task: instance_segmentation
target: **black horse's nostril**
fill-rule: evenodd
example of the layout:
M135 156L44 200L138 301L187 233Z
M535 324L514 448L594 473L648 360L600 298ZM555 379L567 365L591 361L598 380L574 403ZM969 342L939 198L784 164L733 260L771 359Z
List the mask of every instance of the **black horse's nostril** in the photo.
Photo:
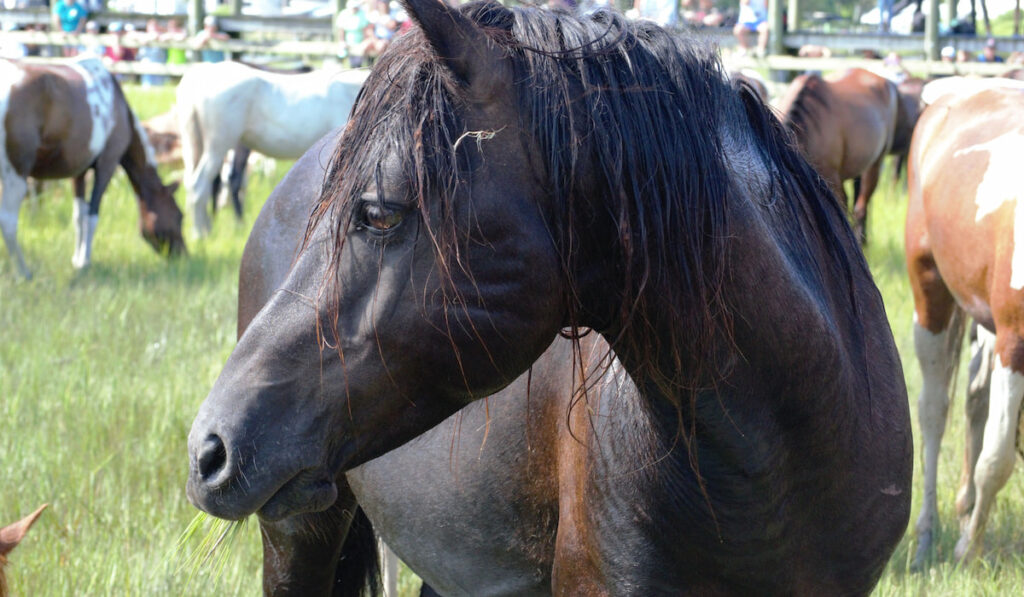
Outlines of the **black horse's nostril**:
M205 481L209 481L220 473L225 467L227 459L227 454L225 446L220 437L215 434L210 434L204 441L198 456L198 471L201 478Z

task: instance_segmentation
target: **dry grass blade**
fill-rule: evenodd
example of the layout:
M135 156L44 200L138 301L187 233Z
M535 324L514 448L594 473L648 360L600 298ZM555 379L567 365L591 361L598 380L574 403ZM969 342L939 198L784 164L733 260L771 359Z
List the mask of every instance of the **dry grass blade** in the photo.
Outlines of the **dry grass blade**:
M213 517L203 512L198 512L178 539L176 553L180 559L179 572L188 571L189 583L203 570L210 570L214 577L219 577L223 572L236 541L242 534L246 526L247 518L240 521L229 521Z

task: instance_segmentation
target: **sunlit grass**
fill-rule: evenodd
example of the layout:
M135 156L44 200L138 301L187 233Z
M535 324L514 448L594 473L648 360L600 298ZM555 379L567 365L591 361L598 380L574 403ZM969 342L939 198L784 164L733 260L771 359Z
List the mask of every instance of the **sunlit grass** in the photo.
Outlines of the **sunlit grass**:
M189 257L169 262L156 255L138 236L136 204L124 175L118 174L104 200L91 269L81 273L73 272L70 182L51 184L41 198L22 206L19 239L36 280L21 283L4 248L0 254L0 522L14 521L44 502L51 504L23 545L13 555L8 577L15 595L259 595L261 558L257 524L231 525L199 516L183 496L187 465L185 441L193 417L234 345L238 261L257 209L288 165L280 164L274 177L251 174L245 221L237 225L230 213L218 213L210 239L189 243ZM958 533L952 512L963 442L963 378L957 386L939 472L940 523L933 566L922 575L907 572L915 545L908 530L878 588L880 595L1024 595L1024 494L1021 477L1012 477L992 515L982 559L962 570L953 567L951 555ZM921 384L911 338L912 304L903 261L904 195L884 178L871 208L868 258L882 293L901 354L913 408ZM174 98L172 89L144 90L129 86L125 91L142 119L167 110ZM402 573L402 595L413 595L417 582L411 573ZM919 508L919 465L915 472L914 518ZM167 170L165 180L181 175Z

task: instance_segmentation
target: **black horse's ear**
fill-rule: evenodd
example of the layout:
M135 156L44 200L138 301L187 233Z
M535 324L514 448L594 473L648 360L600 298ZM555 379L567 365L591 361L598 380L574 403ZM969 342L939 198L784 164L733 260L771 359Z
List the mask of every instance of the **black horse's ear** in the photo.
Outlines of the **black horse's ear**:
M441 0L401 0L410 16L422 29L430 44L455 75L481 97L487 97L494 91L504 71L501 66L505 61L505 55L497 45L479 26L456 9L449 6Z

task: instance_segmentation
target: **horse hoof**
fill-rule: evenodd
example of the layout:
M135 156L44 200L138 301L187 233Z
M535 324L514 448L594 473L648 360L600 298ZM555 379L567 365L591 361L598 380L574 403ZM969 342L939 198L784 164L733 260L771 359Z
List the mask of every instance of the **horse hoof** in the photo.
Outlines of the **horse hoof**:
M913 560L910 566L911 572L921 572L925 570L931 551L932 535L931 531L926 531L919 536L917 549Z
M974 557L976 550L976 546L975 542L971 542L968 535L964 534L958 541L954 551L954 557L957 564L964 564L968 562Z

